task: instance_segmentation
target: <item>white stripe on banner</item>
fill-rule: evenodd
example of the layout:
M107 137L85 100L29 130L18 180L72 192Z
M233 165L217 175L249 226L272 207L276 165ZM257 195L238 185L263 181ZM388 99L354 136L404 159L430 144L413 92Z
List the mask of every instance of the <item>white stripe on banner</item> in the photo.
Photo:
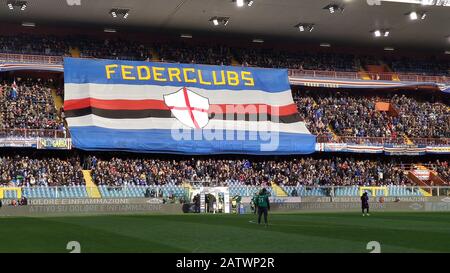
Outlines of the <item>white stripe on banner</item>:
M91 98L107 100L143 100L147 99L162 100L164 95L173 93L182 88L178 86L133 85L111 84L95 84L91 83L81 84L77 84L65 83L65 90L70 90L70 92L65 92L65 100L81 99L86 98ZM191 87L187 87L187 89L209 99L210 104L269 104L273 106L281 106L294 103L290 89L282 92L273 93L255 90L242 90L238 91L224 90L208 90Z
M152 118L130 119L110 119L90 114L84 116L69 118L66 119L68 123L69 127L94 126L111 129L134 130L161 129L171 130L172 129L179 129L192 130L192 129L184 125L175 118ZM286 124L267 121L246 121L224 120L216 120L212 119L202 130L229 130L264 131L279 132L303 134L310 134L310 133L303 122L299 122Z

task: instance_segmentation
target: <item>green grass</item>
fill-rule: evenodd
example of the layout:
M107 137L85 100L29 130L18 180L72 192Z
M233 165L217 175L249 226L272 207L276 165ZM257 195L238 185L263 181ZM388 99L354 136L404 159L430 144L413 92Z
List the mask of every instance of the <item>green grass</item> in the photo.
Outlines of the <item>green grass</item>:
M450 213L375 213L368 217L363 217L358 213L275 214L270 215L270 226L266 228L250 222L255 220L255 215L142 215L106 216L13 218L9 217L0 218L0 252L68 252L65 247L69 241L78 241L81 245L81 252L370 252L365 248L369 241L380 241L382 252L450 252Z

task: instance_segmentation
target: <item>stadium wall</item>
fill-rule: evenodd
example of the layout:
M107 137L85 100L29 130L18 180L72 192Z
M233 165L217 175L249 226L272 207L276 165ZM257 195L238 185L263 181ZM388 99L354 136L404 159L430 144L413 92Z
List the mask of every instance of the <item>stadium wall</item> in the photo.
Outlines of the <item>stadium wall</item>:
M35 199L29 200L29 205L23 206L9 206L9 200L3 200L3 205L0 209L0 217L11 216L26 216L30 217L45 216L62 216L128 214L182 214L182 204L163 204L160 199L130 198L118 198L116 199ZM328 212L360 212L360 202L358 197L306 197L302 198L298 197L285 197L272 200L271 213ZM371 211L375 213L386 211L416 212L420 211L424 212L443 211L450 212L450 197L401 197L395 198L386 197L382 203L379 199L371 199L370 202ZM242 202L245 213L251 213L249 202L243 198Z

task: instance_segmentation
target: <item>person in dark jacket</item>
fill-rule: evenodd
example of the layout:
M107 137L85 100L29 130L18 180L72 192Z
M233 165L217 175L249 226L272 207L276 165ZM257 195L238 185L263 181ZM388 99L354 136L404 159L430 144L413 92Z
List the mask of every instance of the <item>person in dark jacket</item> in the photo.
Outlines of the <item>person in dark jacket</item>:
M268 212L270 209L269 195L266 189L264 187L259 194L258 194L256 199L256 203L258 214L258 224L262 223L261 222L261 216L264 215L264 220L266 228L268 226L267 215L268 217Z
M361 197L362 212L363 216L367 215L367 216L371 215L369 213L369 198L367 192L364 192L362 196Z

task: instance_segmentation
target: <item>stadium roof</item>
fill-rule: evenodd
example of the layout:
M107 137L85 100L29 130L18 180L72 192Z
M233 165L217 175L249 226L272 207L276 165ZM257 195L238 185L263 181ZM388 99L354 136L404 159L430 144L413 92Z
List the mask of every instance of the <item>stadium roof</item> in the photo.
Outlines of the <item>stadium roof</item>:
M78 0L48 0L30 1L25 11L10 11L6 4L7 0L2 0L0 8L0 21L17 22L33 22L37 24L75 24L84 23L95 24L104 27L113 27L119 29L129 27L140 27L165 31L174 31L180 33L213 32L247 35L250 39L257 38L271 40L281 37L301 41L309 41L318 43L372 45L383 47L419 47L425 49L450 50L450 7L426 6L402 3L384 2L380 5L368 5L369 0L255 0L251 7L244 6L239 9L232 0L99 0L92 1L81 0L81 5L69 6L66 2L74 2ZM114 18L108 12L113 8L121 8L130 9L128 19ZM231 17L227 26L215 26L209 21L212 16ZM413 21L405 14L412 11L427 13L426 19ZM345 6L344 12L331 13L323 7L333 3ZM315 25L312 32L301 32L295 26L299 23L311 23ZM389 29L390 36L375 38L372 32L377 29Z

